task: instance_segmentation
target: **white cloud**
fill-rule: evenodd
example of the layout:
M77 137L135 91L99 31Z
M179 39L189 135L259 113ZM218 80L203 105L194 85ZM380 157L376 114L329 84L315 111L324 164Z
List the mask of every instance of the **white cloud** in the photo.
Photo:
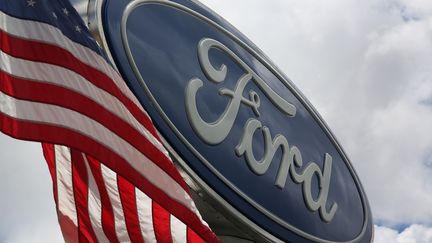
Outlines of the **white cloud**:
M430 17L432 13L432 8L431 4L429 0L398 0L400 1L396 1L404 8L402 8L402 12L406 15L416 18Z
M56 211L52 189L52 181L45 161L42 156L42 151L40 143L25 142L13 139L1 133L0 134L0 152L1 156L0 167L0 242L48 242L61 242L62 238L56 217Z
M429 228L422 225L418 225L414 224L416 225L412 225L399 233L392 229L385 227L375 226L375 238L374 243L428 243L432 242L432 228Z
M53 225L51 221L44 222L39 221L37 224L33 224L29 225L24 223L19 226L21 227L14 228L9 234L8 238L5 239L4 243L26 243L30 242L35 243L44 243L48 242L53 243L59 242L57 243L64 242L64 241L60 233L60 229L57 225Z
M374 243L396 243L396 240L398 236L398 232L397 231L390 228L385 227L375 226L375 232Z

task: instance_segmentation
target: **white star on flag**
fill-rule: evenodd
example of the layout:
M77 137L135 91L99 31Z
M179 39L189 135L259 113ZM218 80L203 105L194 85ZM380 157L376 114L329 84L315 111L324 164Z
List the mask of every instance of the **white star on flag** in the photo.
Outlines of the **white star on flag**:
M33 0L28 0L27 2L27 6L35 7L33 6L37 3Z

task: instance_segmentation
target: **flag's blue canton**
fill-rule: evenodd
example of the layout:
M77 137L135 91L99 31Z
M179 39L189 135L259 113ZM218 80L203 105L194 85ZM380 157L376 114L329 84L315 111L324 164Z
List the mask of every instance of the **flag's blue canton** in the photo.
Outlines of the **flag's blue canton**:
M101 49L89 32L81 17L79 15L69 1L45 0L0 0L0 11L17 18L24 19L46 23L56 27L66 36L75 42L79 43L91 49L103 57L110 63L104 52Z

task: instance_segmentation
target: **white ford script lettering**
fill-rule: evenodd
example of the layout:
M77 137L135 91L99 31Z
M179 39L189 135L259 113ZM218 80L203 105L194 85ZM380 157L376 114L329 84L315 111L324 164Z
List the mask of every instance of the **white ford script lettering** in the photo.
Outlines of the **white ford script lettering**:
M319 211L319 215L324 222L331 222L339 206L334 201L328 209L327 204L332 168L332 158L330 154L324 153L323 170L314 162L304 165L300 149L294 145L290 146L285 136L277 134L273 139L269 128L265 126L256 118L249 118L244 127L244 131L240 142L235 149L237 156L244 157L249 168L257 175L265 175L278 149L282 148L282 156L274 185L282 190L285 186L288 174L296 184L302 184L303 198L308 209L313 212ZM248 98L243 96L244 89L250 81L254 82L266 96L281 112L290 117L296 116L296 107L282 98L263 81L254 71L226 46L216 40L205 38L198 43L198 55L201 66L208 79L214 83L221 83L225 81L228 70L226 64L216 68L209 61L209 51L213 48L220 50L231 57L245 72L238 80L234 90L223 88L219 89L219 95L229 97L229 102L221 116L216 121L209 123L203 120L197 108L196 97L197 92L203 85L203 81L197 78L191 79L187 85L185 93L185 103L187 116L192 127L201 140L210 145L216 145L224 141L232 129L241 104L251 108L257 118L259 117L260 97L256 91L250 89ZM261 159L256 159L253 149L254 136L260 130L265 142L264 154ZM312 194L312 181L315 175L319 186L319 193L316 199Z

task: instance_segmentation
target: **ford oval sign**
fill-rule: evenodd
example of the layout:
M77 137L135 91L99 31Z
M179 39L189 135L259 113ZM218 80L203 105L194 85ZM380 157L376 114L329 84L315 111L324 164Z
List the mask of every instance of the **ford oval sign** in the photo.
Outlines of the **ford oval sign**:
M105 0L100 10L104 39L117 66L130 87L148 112L172 152L182 166L199 185L207 189L217 203L255 231L271 237L266 239L294 242L360 242L367 243L371 242L373 227L369 205L358 178L344 152L318 114L288 79L245 37L224 20L196 1L186 0L111 0Z

